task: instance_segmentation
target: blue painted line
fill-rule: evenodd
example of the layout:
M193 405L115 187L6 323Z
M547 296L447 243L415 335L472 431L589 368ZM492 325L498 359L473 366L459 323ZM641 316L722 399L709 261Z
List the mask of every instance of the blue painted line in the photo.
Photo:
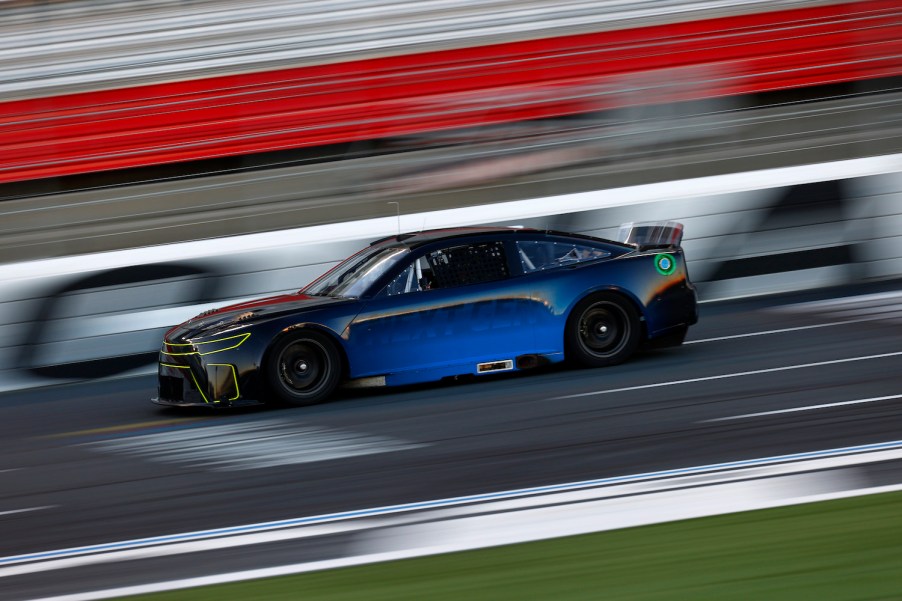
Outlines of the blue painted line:
M726 470L733 468L777 464L800 460L865 453L875 451L902 448L902 440L785 455L645 473L542 486L491 493L487 493L436 500L403 504L253 524L95 545L5 557L0 559L0 565L55 559L127 549L250 533L364 517L369 517L425 509L432 509L484 501L500 500L553 492L560 492L644 480L660 479L691 474Z

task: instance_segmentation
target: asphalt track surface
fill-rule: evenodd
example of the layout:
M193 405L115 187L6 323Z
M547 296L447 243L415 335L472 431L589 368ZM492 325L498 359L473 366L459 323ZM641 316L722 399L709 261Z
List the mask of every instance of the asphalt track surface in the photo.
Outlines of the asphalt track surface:
M902 390L902 296L894 283L704 304L700 321L681 348L650 351L621 366L592 370L558 369L473 382L345 392L333 403L302 409L260 409L219 413L171 411L151 405L156 379L147 377L88 382L0 395L0 557L77 546L403 503L900 439ZM344 542L341 536L306 543L284 542L250 550L240 547L221 551L1 578L2 597L25 598L226 572L331 557ZM866 400L855 404L816 406Z

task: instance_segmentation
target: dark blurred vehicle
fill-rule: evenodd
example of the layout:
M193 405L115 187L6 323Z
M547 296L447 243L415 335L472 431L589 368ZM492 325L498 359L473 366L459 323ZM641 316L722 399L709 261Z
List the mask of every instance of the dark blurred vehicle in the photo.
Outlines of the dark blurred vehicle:
M472 228L429 231L383 238L349 258L299 292L257 300L208 311L170 330L165 336L159 360L159 404L177 406L235 406L271 402L304 406L328 399L340 384L379 386L417 383L449 377L523 370L568 359L581 366L597 367L616 364L628 359L643 343L678 345L697 318L695 290L688 277L681 247L682 224L629 224L621 230L621 242L573 234L517 228Z

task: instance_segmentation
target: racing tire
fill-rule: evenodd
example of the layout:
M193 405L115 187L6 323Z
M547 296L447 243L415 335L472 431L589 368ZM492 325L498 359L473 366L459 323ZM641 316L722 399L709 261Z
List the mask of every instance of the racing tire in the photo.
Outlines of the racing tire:
M294 406L307 406L323 402L333 394L340 381L342 370L342 364L339 352L334 343L326 335L310 330L289 334L278 341L269 354L265 366L266 379L270 390L279 404Z
M589 297L579 302L571 312L566 325L565 336L565 357L578 365L586 367L599 367L619 364L633 355L639 346L642 328L637 310L631 302L616 294L600 293Z

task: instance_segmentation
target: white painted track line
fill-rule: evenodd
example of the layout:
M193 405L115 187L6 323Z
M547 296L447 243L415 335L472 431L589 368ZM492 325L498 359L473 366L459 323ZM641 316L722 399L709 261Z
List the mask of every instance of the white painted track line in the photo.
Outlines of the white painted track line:
M863 322L878 321L886 318L881 316L879 317L869 317L833 322L791 327L764 331L739 334L685 341L683 345L697 344L737 339L760 336L778 334L813 329L838 326Z
M0 558L0 577L129 559L205 551L386 526L405 525L411 522L443 520L465 516L514 511L628 496L663 493L670 490L740 481L761 480L881 461L902 460L902 440L722 463L551 485L394 506L382 507L263 523L240 525L214 530L180 533L148 538L5 557Z
M830 472L818 472L765 480L762 485L756 482L742 482L655 494L640 499L620 498L568 507L555 506L501 514L501 522L486 522L494 516L475 516L467 519L406 526L393 529L393 536L387 538L382 531L368 544L359 545L358 552L346 557L102 590L45 598L41 601L85 601L114 598L319 571L554 538L569 534L581 534L686 519L898 491L902 485L861 488L845 488L849 477ZM811 492L826 485L826 492Z
M778 464L738 468L704 474L685 474L662 479L634 482L506 499L369 518L365 520L343 520L322 524L303 525L292 528L149 546L145 546L29 562L25 561L0 567L0 579L8 577L98 564L219 550L358 531L378 531L390 527L418 527L424 523L451 522L460 518L478 518L491 524L493 516L506 513L553 509L629 497L635 502L642 496L660 494L681 489L760 480L859 465L863 462L902 460L902 447L862 454L832 456ZM655 520L659 513L643 518Z
M28 512L37 511L51 508L56 506L40 506L36 507L17 509L4 511L0 511L0 516L16 514Z
M559 400L648 389L709 381L784 371L816 367L837 364L902 356L902 351L878 354L802 364L724 374L664 382L611 389L551 397L551 400Z
M37 507L21 508L17 509L7 510L0 511L0 517L4 516L11 515L19 514L29 512L38 511L51 508L56 506L39 506ZM8 473L18 471L22 468L7 468L5 469L0 469L0 474Z
M798 303L774 309L781 312L788 312L792 313L828 310L840 310L848 308L856 308L874 306L883 307L887 306L899 308L902 304L902 292L898 291L855 295Z
M240 525L215 529L180 533L94 545L0 557L0 566L43 561L89 554L101 554L115 551L256 533L363 518L375 518L398 514L427 510L446 509L454 507L523 498L639 482L664 480L686 476L721 473L726 471L805 461L806 466L820 465L812 462L827 459L834 461L847 461L843 457L867 457L869 462L883 453L902 451L902 440L883 442L721 463L548 485L512 490L365 509L267 522Z
M428 548L417 548L359 555L328 560L288 565L178 580L66 595L37 599L32 601L90 601L216 585L283 576L413 558L466 550L459 544L445 546L435 545ZM803 496L796 498L792 504L808 503L897 491L902 490L902 485L887 486ZM788 505L785 501L758 501L761 509Z
M704 420L700 423L727 421L782 414L808 411L861 404L871 403L902 398L902 394L892 395L845 401L813 405L784 409L760 412Z

